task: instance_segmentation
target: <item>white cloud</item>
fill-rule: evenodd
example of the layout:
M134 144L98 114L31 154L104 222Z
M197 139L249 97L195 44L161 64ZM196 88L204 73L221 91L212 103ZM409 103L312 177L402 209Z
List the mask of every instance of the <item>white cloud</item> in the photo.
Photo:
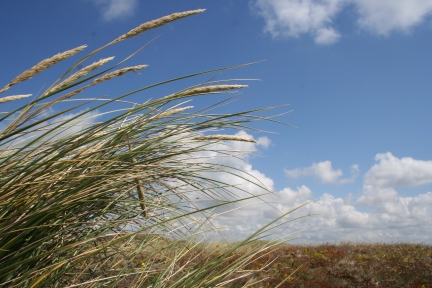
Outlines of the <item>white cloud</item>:
M60 124L60 123L64 123L61 127L56 129L49 134L45 136L44 140L50 140L50 141L74 134L78 133L79 131L89 127L94 124L97 120L100 114L97 110L89 112L83 115L79 116L78 115L85 112L87 110L82 110L76 113L70 113L59 116L47 121L38 124L37 126L33 127L33 132L29 133L24 136L19 137L12 142L12 145L22 145L19 143L25 143L43 135L49 130ZM51 108L49 108L42 114L37 117L38 120L41 120L57 112ZM75 120L71 120L70 119L78 116ZM69 120L71 121L67 123L63 122Z
M376 172L389 168L386 161L392 161L398 163L405 163L404 171L420 167L429 161L409 160L407 158L397 159L389 153L377 155L378 164L372 167L365 178L364 183L368 183L372 189L376 189L375 185L383 183L387 185L380 195L380 202L373 203L375 207L369 212L362 211L354 204L329 194L324 194L313 202L288 215L286 219L292 219L309 214L316 215L295 220L275 229L273 235L278 237L300 231L301 238L295 241L302 243L354 241L385 242L411 241L432 243L432 228L430 221L432 214L432 191L412 197L399 197L393 185L397 188L400 183L414 185L427 182L422 177L413 179L409 181L403 180L382 181L381 177L377 178L370 176ZM241 239L249 235L269 222L279 216L290 211L316 197L308 186L303 185L294 189L289 187L283 189L256 199L245 201L227 208L214 210L221 215L212 219L212 223L218 227L229 227L218 231L228 239ZM245 177L253 177L260 182L270 190L274 191L274 183L272 179L255 169L248 163L238 158L231 157L219 159L214 161L232 165L247 172L251 176L241 175ZM329 181L338 181L342 174L332 169L329 160L315 167L321 167L323 178ZM242 197L261 194L266 191L257 186L249 184L240 185L244 192L231 190L235 195ZM245 183L240 178L220 173L212 176L216 179L238 184ZM236 142L236 149L246 148L252 150L248 143ZM405 179L399 173L388 173L399 179ZM352 166L353 171L358 171L358 167Z
M96 4L100 5L102 8L102 15L105 21L109 21L133 15L135 9L138 5L138 0L94 0Z
M375 158L379 163L374 165L365 175L365 185L373 185L383 187L390 187L415 186L432 183L432 161L416 160L410 157L398 158L394 156L389 152L382 154L377 154Z
M343 184L348 183L354 182L355 180L358 176L360 172L359 167L357 164L355 164L351 166L351 176L350 178L346 178L339 180L339 183Z
M410 157L398 158L392 155L393 154L389 152L384 154L377 154L374 159L379 162L376 164L366 173L363 188L363 194L358 200L358 204L367 205L375 205L393 199L397 196L397 192L394 188L408 186L417 186L432 183L432 161L416 160Z
M376 33L385 35L395 30L400 30L405 31L422 22L428 16L432 14L432 0L411 0L407 1L387 0L353 0L357 8L359 15L358 23L360 27L364 28Z
M341 36L336 30L330 27L324 27L326 28L321 28L316 31L315 42L318 44L331 44L337 42Z
M264 136L263 137L259 137L257 140L258 144L257 142L258 145L264 147L262 148L266 148L270 147L271 143L272 143L270 139L268 137Z
M343 175L342 169L334 170L332 167L331 161L323 161L325 162L313 163L311 167L292 169L294 170L285 170L285 174L289 177L296 178L303 176L313 176L319 180L323 183L339 183L343 184L346 183L353 182L357 176L359 172L358 165L353 165L351 170L352 176L351 178L340 179Z
M311 191L307 186L303 185L301 187L297 187L297 191L290 188L284 188L283 190L279 191L280 196L287 201L291 203L302 202L302 203L307 201L311 199L312 195Z
M390 187L378 187L371 185L363 185L363 195L358 198L356 203L359 205L372 206L378 205L387 201L389 201L396 198L398 195L397 191L394 188Z
M406 31L419 24L432 14L432 0L408 0L410 1L396 0L251 0L252 6L266 21L265 31L270 33L275 37L279 36L298 37L302 34L310 34L314 39L317 44L331 44L337 42L341 36L337 29L333 27L333 22L340 12L347 7L353 6L357 12L358 18L356 22L360 28L379 34L386 35L394 31Z
M343 199L335 197L329 194L324 194L317 200L288 215L286 219L292 219L310 214L314 216L295 220L273 231L276 237L302 231L297 241L302 243L319 242L364 241L383 242L411 241L432 243L432 228L429 222L432 214L432 191L415 197L398 197L389 201L370 212L362 212L353 205L347 204ZM273 195L267 195L260 198L264 201L272 203L274 207L251 200L241 203L244 207L221 215L213 220L213 224L218 227L229 226L224 231L223 235L231 235L235 240L249 235L283 213L290 211L314 198L312 192L308 187L304 185L295 189L287 188L277 192ZM260 176L267 178L264 174ZM256 188L255 193L259 192Z
M327 0L323 1L311 0L257 0L253 3L258 12L266 21L265 31L270 33L275 37L281 35L291 37L299 37L301 34L308 33L312 34L318 44L329 44L337 41L340 36L338 32L331 27L333 17L335 17L342 7L343 0Z
M402 241L432 242L431 231L429 220L432 214L432 192L412 197L397 197L384 203L375 210L368 212L361 212L354 206L348 205L341 199L325 193L319 200L305 207L305 212L322 214L319 216L311 217L304 220L301 225L297 223L298 228L303 227L306 238L312 241L348 241L346 240L357 241L391 242Z
M356 206L347 204L343 199L335 197L329 194L324 194L317 200L286 216L290 219L311 214L312 216L295 220L273 231L276 237L301 231L300 237L297 241L301 243L320 242L365 241L376 242L386 242L411 241L432 243L432 228L429 222L432 214L432 191L415 197L398 197L388 201L371 212L362 212ZM264 204L260 204L256 201L244 201L244 208L224 214L212 221L217 227L230 226L225 231L224 235L235 235L236 240L249 235L283 213L290 211L314 198L310 189L304 185L296 189L286 188L271 195L264 196L262 200L272 203L274 207ZM254 202L252 206L248 206L248 202Z

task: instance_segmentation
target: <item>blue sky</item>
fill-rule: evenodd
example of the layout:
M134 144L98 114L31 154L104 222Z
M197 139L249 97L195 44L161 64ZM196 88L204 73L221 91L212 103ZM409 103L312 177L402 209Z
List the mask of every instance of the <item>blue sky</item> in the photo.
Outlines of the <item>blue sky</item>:
M253 78L261 81L248 81L249 88L242 93L249 97L224 109L231 111L286 104L290 105L274 112L293 111L279 119L298 128L266 123L255 125L278 134L250 134L261 141L254 147L246 146L257 151L260 157L249 155L247 163L236 163L263 181L279 195L292 201L288 205L277 200L280 211L285 211L308 200L316 201L302 209L300 214L317 213L322 215L294 222L286 231L302 230L300 242L318 242L352 240L389 242L400 241L432 242L432 230L429 226L432 218L432 96L432 53L432 0L389 1L385 0L294 0L148 1L128 0L24 1L1 1L0 6L0 35L1 39L0 80L5 85L14 77L38 62L55 54L86 43L91 51L142 23L175 12L204 8L206 12L170 24L104 50L99 57L115 56L118 62L155 37L161 36L131 60L130 64L150 64L146 70L105 86L98 93L111 96L169 78L205 70L262 60L267 61L222 73L217 79ZM228 233L249 233L275 216L269 209L260 206L225 215L219 220L221 224L232 223L235 228ZM45 85L50 85L65 67L60 65L9 90L6 95L36 93ZM163 96L176 90L207 80L208 76L158 89L151 93L134 95L132 101L144 101L150 97ZM3 112L17 105L7 103L0 108ZM214 103L209 100L198 100L196 106ZM64 65L73 64L73 59L68 59Z

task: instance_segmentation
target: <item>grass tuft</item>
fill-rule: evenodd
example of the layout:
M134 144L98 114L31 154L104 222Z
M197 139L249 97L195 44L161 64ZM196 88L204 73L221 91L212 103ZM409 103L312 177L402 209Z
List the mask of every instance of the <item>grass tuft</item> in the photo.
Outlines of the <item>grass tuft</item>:
M255 274L264 270L247 268L258 255L271 253L279 241L258 241L263 237L271 235L271 229L292 220L284 220L290 212L280 216L240 242L228 243L209 255L207 232L220 232L212 223L215 208L229 211L233 205L271 193L250 175L233 167L227 167L205 156L208 152L221 157L238 157L241 151L231 150L230 145L215 145L215 141L256 141L241 137L223 134L206 136L206 132L226 129L250 130L249 123L273 119L257 115L266 108L227 114L210 114L209 111L225 104L229 100L223 100L207 108L194 111L194 107L183 105L194 97L235 92L248 86L235 84L213 85L202 83L140 103L130 102L128 96L179 80L237 67L222 68L170 79L110 98L74 98L91 86L101 85L112 78L143 69L148 65L137 65L106 72L129 60L131 56L104 71L89 75L114 58L102 59L71 74L73 69L104 48L170 22L203 12L205 10L193 10L174 14L145 23L88 54L67 69L42 95L15 109L1 114L0 149L0 287L238 287L235 281L245 281L250 284ZM69 57L83 50L84 45L46 59L21 74L4 87L0 93ZM254 184L263 191L261 195L250 193L233 184L218 181L210 176L215 173L227 173ZM31 95L1 97L0 103L24 98ZM197 195L209 200L206 206L194 201ZM238 192L243 193L244 197L234 197Z

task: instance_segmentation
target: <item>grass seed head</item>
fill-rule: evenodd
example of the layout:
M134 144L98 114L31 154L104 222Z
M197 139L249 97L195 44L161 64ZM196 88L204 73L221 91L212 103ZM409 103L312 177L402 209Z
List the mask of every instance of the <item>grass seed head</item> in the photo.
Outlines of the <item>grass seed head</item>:
M25 71L18 76L14 78L11 82L4 87L5 88L0 89L0 94L7 90L12 86L29 79L35 75L41 72L63 60L68 58L83 50L83 49L87 47L86 45L82 45L73 49L65 51L66 52L59 53L49 58L43 60L31 68Z
M121 76L130 71L136 72L138 70L143 69L147 67L147 65L138 65L135 66L119 69L105 75L101 77L97 78L91 83L85 86L72 91L62 96L55 99L36 110L31 114L30 118L40 114L41 112L46 110L49 107L61 101L72 97L80 93L86 89L90 87L111 79L118 76ZM95 64L107 59L103 59L98 62L96 62L82 69L83 70L91 66L95 69ZM55 87L49 91L54 91ZM71 82L79 79L77 78ZM49 93L48 91L45 95ZM110 57L109 59L114 57ZM67 81L65 80L63 83Z
M1 98L0 99L0 103L4 103L13 101L18 100L32 96L32 94L26 94L24 95L18 95L8 96Z
M202 136L193 138L193 140L223 140L238 141L254 143L256 143L258 142L252 139L238 136L232 135L224 135L218 134L220 135L216 135Z
M193 108L193 106L186 106L188 107L184 107L170 110L166 111L163 112L159 114L149 118L149 119L154 121L159 119L164 118L171 116L175 114L177 114L189 109Z
M106 74L100 77L95 79L91 84L92 85L96 85L105 81L111 80L113 78L119 76L121 76L131 71L134 72L145 68L149 66L147 65L138 65L136 66L128 67L116 70L112 72Z
M244 88L248 88L248 85L240 85L234 84L236 85L231 85L227 84L229 85L215 85L200 87L195 88L178 93L173 94L163 97L166 98L171 98L177 96L183 96L181 97L197 95L201 94L205 94L222 91L233 90Z
M70 92L66 94L61 97L62 101L64 99L67 99L80 93L88 87L86 86L87 87L83 87Z
M83 68L70 76L62 82L49 90L44 95L51 93L57 90L59 90L67 86L91 72L97 69L108 62L114 59L114 57L109 57L100 60L89 65Z
M196 10L193 10L182 12L173 13L173 14L166 16L144 23L124 34L119 37L108 44L109 45L113 44L138 35L139 34L149 30L152 29L162 26L169 23L192 15L200 13L205 11L205 9L200 9Z

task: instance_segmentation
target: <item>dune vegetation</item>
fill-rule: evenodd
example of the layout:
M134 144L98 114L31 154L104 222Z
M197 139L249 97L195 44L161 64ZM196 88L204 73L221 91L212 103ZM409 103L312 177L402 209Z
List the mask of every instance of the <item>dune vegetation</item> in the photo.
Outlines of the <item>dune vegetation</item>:
M126 91L121 95L99 96L96 89L108 81L122 81L117 77L150 69L146 64L125 66L141 49L116 64L113 57L94 60L98 52L149 30L205 11L193 10L170 15L144 23L83 57L65 71L51 86L35 95L21 94L7 96L10 89L68 58L79 56L87 47L83 45L45 59L14 78L0 90L0 287L308 287L432 287L432 246L420 244L372 244L352 243L308 245L287 245L288 236L280 237L273 229L296 219L288 216L292 211L285 213L239 242L213 241L209 235L217 235L221 227L215 227L212 221L221 213L235 209L250 200L266 201L261 196L272 193L251 175L217 161L221 157L239 157L248 152L234 149L233 141L256 142L253 138L240 137L235 131L261 132L250 125L256 121L278 122L271 116L260 116L274 107L224 114L213 112L237 99L241 90L247 88L244 81L215 80L214 73L245 66L241 65L200 72L148 85L134 91ZM211 80L138 103L129 100L133 95L207 74ZM263 193L258 195L212 176L223 172L258 186ZM195 108L190 105L196 97L209 97L215 102L207 107ZM216 94L226 98L213 98Z
M22 94L7 96L12 87L26 81L65 59L78 56L86 49L85 45L57 54L38 63L14 78L0 90L0 188L0 287L232 287L261 285L262 281L254 276L264 271L264 267L252 267L254 261L272 251L283 239L272 241L259 241L264 237L271 237L273 228L293 219L287 219L287 212L240 242L223 243L223 249L215 248L205 233L219 230L210 224L216 207L224 207L228 211L232 205L250 199L260 197L231 184L218 181L208 176L214 173L227 173L235 175L260 187L264 193L271 193L256 180L237 170L214 161L214 157L241 157L242 152L229 148L232 141L254 142L256 140L221 131L252 131L251 123L258 121L274 121L272 117L259 116L269 108L225 114L214 113L213 110L234 100L246 85L228 80L212 80L137 103L129 100L130 96L157 87L197 76L240 67L243 65L201 72L147 85L137 90L101 97L96 88L108 81L122 81L117 77L147 69L147 65L124 66L134 54L115 64L113 57L93 60L101 50L166 24L205 11L193 10L170 15L144 23L83 57L70 67L44 91L34 94ZM193 108L188 101L195 98L228 93L228 97L205 108ZM209 205L195 204L196 195L208 200ZM285 282L292 276L288 275L279 282ZM207 157L208 151L219 156Z
M357 243L343 242L338 244L328 243L309 245L280 244L267 253L259 253L255 255L253 261L244 268L261 271L252 277L257 284L251 287L289 287L307 288L311 287L334 288L356 287L360 288L373 287L385 288L392 287L402 287L423 288L432 287L432 248L431 244L409 243ZM247 279L240 279L233 282L233 287L248 287Z

